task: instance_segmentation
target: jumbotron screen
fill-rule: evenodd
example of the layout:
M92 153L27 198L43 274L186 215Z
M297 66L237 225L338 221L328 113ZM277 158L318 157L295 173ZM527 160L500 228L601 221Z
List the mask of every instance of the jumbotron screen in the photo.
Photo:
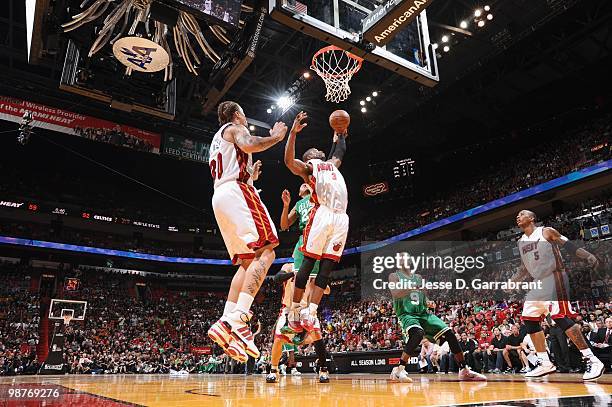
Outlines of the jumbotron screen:
M198 11L216 18L227 23L234 25L238 25L241 10L242 0L174 0L178 3Z

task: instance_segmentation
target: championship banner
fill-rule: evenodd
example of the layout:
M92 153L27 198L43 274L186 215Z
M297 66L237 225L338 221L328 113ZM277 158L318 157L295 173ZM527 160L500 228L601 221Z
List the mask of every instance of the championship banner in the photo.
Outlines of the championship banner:
M174 156L178 158L191 160L204 163L208 163L208 157L210 144L200 141L190 139L176 135L169 135L164 138L163 154Z
M132 127L118 124L108 121L27 101L12 97L0 96L0 119L20 123L25 112L31 112L33 119L32 126L78 136L92 140L129 148L140 151L160 154L160 142L161 138L159 134L150 132Z
M420 13L428 7L432 0L386 0L366 17L363 21L362 30L364 39L380 47L384 46L388 43L403 29L409 26L411 22L415 20Z
M384 194L389 192L389 187L388 182L384 181L382 182L368 184L363 186L362 190L365 197L373 197L379 195Z

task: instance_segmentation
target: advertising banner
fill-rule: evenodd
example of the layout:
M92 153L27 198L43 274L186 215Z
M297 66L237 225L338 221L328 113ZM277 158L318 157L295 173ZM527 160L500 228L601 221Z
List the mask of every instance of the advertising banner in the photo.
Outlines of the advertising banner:
M96 141L103 142L136 150L160 154L160 142L161 138L159 134L124 125L118 124L108 121L19 99L0 95L0 119L20 123L25 112L31 112L33 119L31 126L79 136Z

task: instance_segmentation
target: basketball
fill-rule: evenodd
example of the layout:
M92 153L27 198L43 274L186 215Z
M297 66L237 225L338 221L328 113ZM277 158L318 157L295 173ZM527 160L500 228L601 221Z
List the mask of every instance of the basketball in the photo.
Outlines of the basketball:
M330 115L329 119L329 123L332 128L336 132L341 134L346 132L350 124L350 115L346 111L342 110L336 110Z

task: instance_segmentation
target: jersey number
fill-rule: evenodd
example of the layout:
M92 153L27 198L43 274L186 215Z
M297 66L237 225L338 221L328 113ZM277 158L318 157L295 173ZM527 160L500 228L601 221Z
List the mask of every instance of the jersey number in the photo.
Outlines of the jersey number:
M539 260L539 255L538 251L535 251L534 254L534 258L536 261Z
M211 173L213 180L219 179L222 177L223 171L223 166L222 155L220 151L217 155L217 160L213 159L210 163L210 167Z
M411 292L410 295L411 303L414 305L419 305L420 300L419 295L419 294L415 292Z

